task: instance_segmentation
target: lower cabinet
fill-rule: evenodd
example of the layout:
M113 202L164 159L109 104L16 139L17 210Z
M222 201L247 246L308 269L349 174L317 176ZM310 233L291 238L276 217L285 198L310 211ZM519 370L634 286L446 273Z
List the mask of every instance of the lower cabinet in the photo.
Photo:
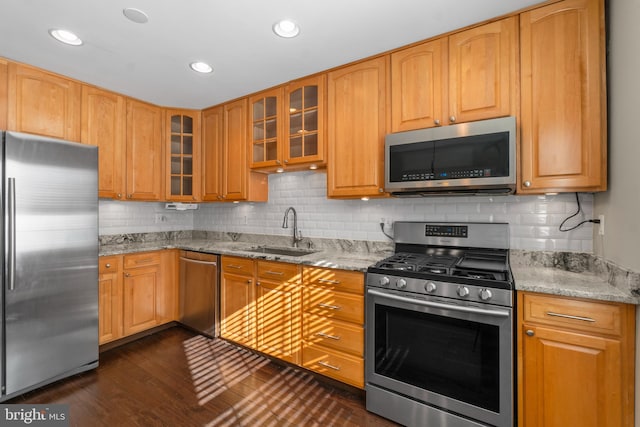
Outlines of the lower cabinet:
M304 267L303 272L302 365L306 368L335 379L360 388L364 388L364 273L324 268Z
M634 385L635 305L603 302L522 292L518 294L518 338L519 342L518 365L519 425L525 427L563 427L571 425L586 427L632 427L634 423Z
M130 335L134 334L177 319L178 301L177 250L166 250L125 255L100 257L99 269L99 343L103 344Z

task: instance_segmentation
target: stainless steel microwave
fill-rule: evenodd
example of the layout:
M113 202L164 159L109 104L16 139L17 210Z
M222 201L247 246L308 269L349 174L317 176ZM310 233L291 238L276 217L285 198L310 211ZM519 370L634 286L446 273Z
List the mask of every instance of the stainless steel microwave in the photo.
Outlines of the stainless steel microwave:
M420 196L454 194L510 194L515 190L516 180L516 124L515 117L500 118L390 134L385 137L385 190L395 196Z

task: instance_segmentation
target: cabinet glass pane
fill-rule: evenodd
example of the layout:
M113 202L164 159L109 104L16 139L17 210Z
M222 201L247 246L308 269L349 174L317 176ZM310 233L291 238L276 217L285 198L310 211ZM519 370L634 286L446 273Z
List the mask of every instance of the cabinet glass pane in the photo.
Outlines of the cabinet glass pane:
M304 86L304 107L307 108L314 107L318 105L318 90L317 86Z
M264 101L263 99L258 101L253 104L253 120L255 121L261 119L265 117L264 110Z
M171 132L174 133L181 133L181 120L182 116L178 115L172 115L171 118Z
M308 110L310 111L305 111L304 116L304 129L308 132L317 131L318 127L318 121L317 110Z
M191 175L193 174L192 161L192 157L184 157L183 160L183 168L182 173L185 175Z
M185 133L192 134L193 132L193 118L189 116L183 116L183 127L182 132Z
M172 156L171 159L171 174L180 174L181 172L181 159L180 157Z
M265 144L266 148L266 156L267 156L265 160L276 160L277 158L277 142L275 141L270 141Z
M263 144L254 144L253 147L253 159L255 162L259 162L264 161L264 148Z
M304 138L304 156L318 155L318 143L317 134L307 134Z
M272 117L277 115L277 98L275 97L270 97L266 98L266 112L265 117Z
M171 194L174 195L180 195L181 193L181 187L180 189L181 180L179 176L172 176L171 179Z
M265 138L264 131L264 122L258 122L253 124L253 140L256 141L262 140Z
M297 114L292 114L290 117L290 127L289 131L292 135L302 131L302 113L295 113Z
M270 119L272 120L267 120L265 124L266 128L265 129L265 139L276 138L277 136L277 126L276 119Z
M192 177L183 177L183 195L191 195L193 194L192 183Z
M183 138L183 154L189 155L193 154L193 137L188 135L184 135Z
M291 113L302 109L302 89L298 89L290 93L289 105L290 111Z
M179 135L171 135L171 154L180 154L181 152L181 136Z
M303 157L302 156L302 137L300 136L291 136L289 142L289 153L291 158Z

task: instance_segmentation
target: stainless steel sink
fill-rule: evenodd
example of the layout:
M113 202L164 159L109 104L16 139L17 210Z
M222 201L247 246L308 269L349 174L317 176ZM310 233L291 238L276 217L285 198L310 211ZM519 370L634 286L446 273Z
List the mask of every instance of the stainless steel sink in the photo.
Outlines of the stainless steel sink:
M297 257L303 256L315 253L318 251L296 248L279 247L263 246L256 247L247 249L245 250L249 252L259 253Z

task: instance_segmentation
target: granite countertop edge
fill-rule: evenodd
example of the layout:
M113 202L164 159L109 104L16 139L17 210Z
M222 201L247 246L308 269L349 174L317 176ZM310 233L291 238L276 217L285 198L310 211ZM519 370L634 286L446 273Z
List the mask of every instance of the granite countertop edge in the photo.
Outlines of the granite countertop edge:
M554 253L534 252L511 250L511 267L517 291L524 291L563 296L640 305L640 274L621 269L590 254L576 253ZM167 240L140 241L100 245L99 256L118 255L166 249L179 249L223 255L237 256L254 259L285 262L302 265L365 272L369 266L391 255L393 251L385 247L368 250L358 246L358 250L341 246L317 248L315 253L302 256L290 256L248 252L253 247L260 246L261 242L214 240L207 238L183 238ZM557 262L560 256L563 262Z

